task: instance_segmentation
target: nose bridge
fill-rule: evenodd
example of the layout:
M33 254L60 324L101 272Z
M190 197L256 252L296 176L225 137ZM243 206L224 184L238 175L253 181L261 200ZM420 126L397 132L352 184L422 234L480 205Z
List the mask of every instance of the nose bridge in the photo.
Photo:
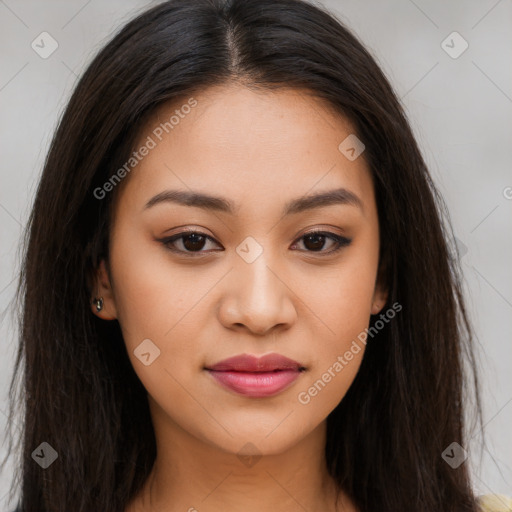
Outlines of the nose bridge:
M275 253L269 248L265 247L254 239L246 240L237 247L237 252L228 293L229 298L227 302L229 306L225 311L223 321L238 325L243 324L253 332L264 333L278 324L290 324L294 319L296 314L292 299L291 292L285 284L285 276L280 277L276 268L280 267L275 257Z
M262 308L263 306L271 307L282 298L283 292L281 288L283 286L282 282L278 280L273 269L275 262L272 257L272 251L268 247L264 249L261 246L261 252L252 260L246 260L242 256L235 266L236 281L241 284L237 289L241 299L249 306ZM258 249L248 243L249 249L253 254Z

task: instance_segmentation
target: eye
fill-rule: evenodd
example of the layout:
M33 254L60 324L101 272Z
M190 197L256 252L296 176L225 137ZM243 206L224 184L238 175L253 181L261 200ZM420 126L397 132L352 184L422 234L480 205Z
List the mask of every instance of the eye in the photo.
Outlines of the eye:
M201 232L192 230L188 230L160 240L159 240L166 248L174 252L195 256L209 251L203 250L207 242L211 242L216 243L212 237ZM334 233L320 230L315 230L302 235L298 240L304 240L305 252L316 252L324 254L331 254L349 245L352 240ZM325 248L326 241L330 241L332 249L326 251L321 249ZM291 248L296 248L298 244L295 241Z
M338 251L347 246L352 242L352 240L343 236L331 232L316 230L304 234L297 240L304 240L304 245L306 248L306 252L319 252L325 254L331 254ZM330 240L332 242L331 246L335 247L325 251L321 250L325 247L326 240ZM292 247L298 246L295 242Z
M194 253L209 252L202 250L208 241L214 242L213 238L203 233L192 230L188 230L163 239L159 240L165 247L174 252L183 253Z

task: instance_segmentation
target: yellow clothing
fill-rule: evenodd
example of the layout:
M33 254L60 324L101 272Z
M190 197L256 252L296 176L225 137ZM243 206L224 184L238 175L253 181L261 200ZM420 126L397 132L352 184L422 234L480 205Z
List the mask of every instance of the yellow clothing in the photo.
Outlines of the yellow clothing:
M480 496L478 500L482 512L512 512L512 498L504 495L496 494L487 494L489 495Z

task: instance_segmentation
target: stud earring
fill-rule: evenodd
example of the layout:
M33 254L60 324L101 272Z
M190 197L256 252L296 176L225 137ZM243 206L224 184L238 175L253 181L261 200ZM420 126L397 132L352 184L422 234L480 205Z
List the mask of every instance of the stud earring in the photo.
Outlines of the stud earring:
M99 298L94 298L93 303L95 303L96 307L96 309L99 313L103 307L103 298L101 297Z

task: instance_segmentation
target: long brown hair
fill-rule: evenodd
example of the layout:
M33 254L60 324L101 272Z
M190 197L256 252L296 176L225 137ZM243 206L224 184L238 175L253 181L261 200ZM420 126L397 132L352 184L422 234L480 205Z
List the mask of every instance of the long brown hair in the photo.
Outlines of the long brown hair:
M400 303L404 309L369 342L359 372L345 397L327 419L326 461L331 475L363 512L457 512L477 510L465 463L453 469L441 454L454 441L465 447L464 411L466 383L479 404L470 324L464 307L458 263L447 241L453 239L443 202L436 191L398 99L377 63L354 35L326 10L300 0L169 0L144 12L121 29L93 60L78 83L52 140L27 227L18 294L20 340L10 392L10 417L13 425L17 405L22 406L21 449L21 511L26 512L121 512L147 478L155 458L156 446L145 390L131 366L117 321L104 322L90 312L91 276L101 257L108 257L108 238L114 193L99 199L93 193L127 161L141 127L160 104L231 80L262 91L287 86L309 91L350 120L366 147L365 154L375 186L381 234L381 275L389 287L389 304ZM30 454L45 441L59 454L57 460L43 471Z

